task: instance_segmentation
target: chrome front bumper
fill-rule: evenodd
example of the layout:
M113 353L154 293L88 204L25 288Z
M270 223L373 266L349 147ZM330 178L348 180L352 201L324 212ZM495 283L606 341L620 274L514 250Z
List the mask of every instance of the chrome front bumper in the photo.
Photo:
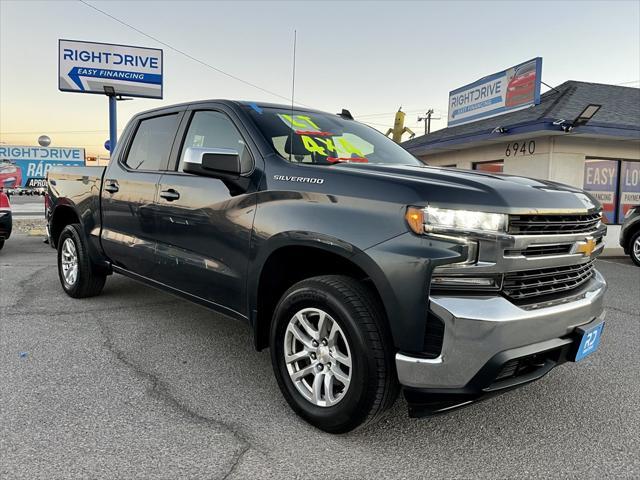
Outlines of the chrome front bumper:
M596 271L594 277L577 293L561 302L538 305L533 309L518 306L501 296L457 296L431 295L430 300L430 310L444 322L444 335L441 355L434 359L419 358L397 353L396 366L400 383L407 387L427 389L457 389L465 387L488 361L500 352L520 347L539 345L541 351L546 350L551 340L568 336L576 327L589 323L603 315L603 297L607 287L604 278Z

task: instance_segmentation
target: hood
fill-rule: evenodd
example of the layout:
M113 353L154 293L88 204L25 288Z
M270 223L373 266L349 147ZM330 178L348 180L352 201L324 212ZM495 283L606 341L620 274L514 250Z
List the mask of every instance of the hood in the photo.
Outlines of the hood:
M439 167L363 164L346 163L335 167L361 176L384 177L388 181L395 183L401 182L412 188L423 203L447 208L476 209L490 212L518 214L588 213L600 210L601 206L597 200L583 190L554 182L518 176Z

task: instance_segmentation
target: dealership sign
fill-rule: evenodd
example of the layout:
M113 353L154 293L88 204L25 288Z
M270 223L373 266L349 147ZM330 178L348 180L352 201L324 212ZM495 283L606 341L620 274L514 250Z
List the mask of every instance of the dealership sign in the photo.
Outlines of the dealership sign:
M105 95L105 87L117 95L124 95L134 97L163 98L163 51L160 49L60 39L59 44L59 58L58 85L60 91L101 94Z
M40 187L45 186L47 172L54 166L81 166L85 164L84 148L67 148L20 146L0 145L0 187L10 188L17 187Z
M486 77L452 91L449 95L448 126L454 126L498 115L540 103L541 70L542 58L539 57Z
M587 191L602 204L605 222L610 224L615 223L616 195L618 172L618 162L611 160L586 160L584 166L584 179L583 188Z
M640 205L640 161L623 161L621 166L620 185L619 219L622 219L629 209L633 206Z

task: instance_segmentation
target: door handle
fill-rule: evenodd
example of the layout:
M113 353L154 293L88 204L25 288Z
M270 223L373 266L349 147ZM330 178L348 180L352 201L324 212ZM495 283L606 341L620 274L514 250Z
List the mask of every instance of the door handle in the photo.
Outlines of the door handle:
M119 187L117 181L113 180L107 180L103 190L105 190L110 193L115 193L119 191Z
M161 197L168 201L172 201L176 200L180 198L180 195L176 190L172 189L167 189L169 190L165 190L160 193L160 197Z

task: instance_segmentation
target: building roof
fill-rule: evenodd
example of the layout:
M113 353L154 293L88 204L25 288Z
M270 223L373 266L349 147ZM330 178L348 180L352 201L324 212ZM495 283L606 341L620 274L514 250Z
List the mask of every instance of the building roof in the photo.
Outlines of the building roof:
M445 128L404 142L402 146L415 155L420 155L475 146L480 142L502 141L512 136L525 134L530 135L536 132L562 134L562 127L553 123L562 120L570 122L577 117L588 104L598 104L603 106L586 125L575 128L571 133L592 136L610 136L624 138L640 139L640 89L636 88L575 81L567 81L557 87L542 94L540 104L531 107L462 125ZM499 133L494 131L498 126L506 129L506 133Z

